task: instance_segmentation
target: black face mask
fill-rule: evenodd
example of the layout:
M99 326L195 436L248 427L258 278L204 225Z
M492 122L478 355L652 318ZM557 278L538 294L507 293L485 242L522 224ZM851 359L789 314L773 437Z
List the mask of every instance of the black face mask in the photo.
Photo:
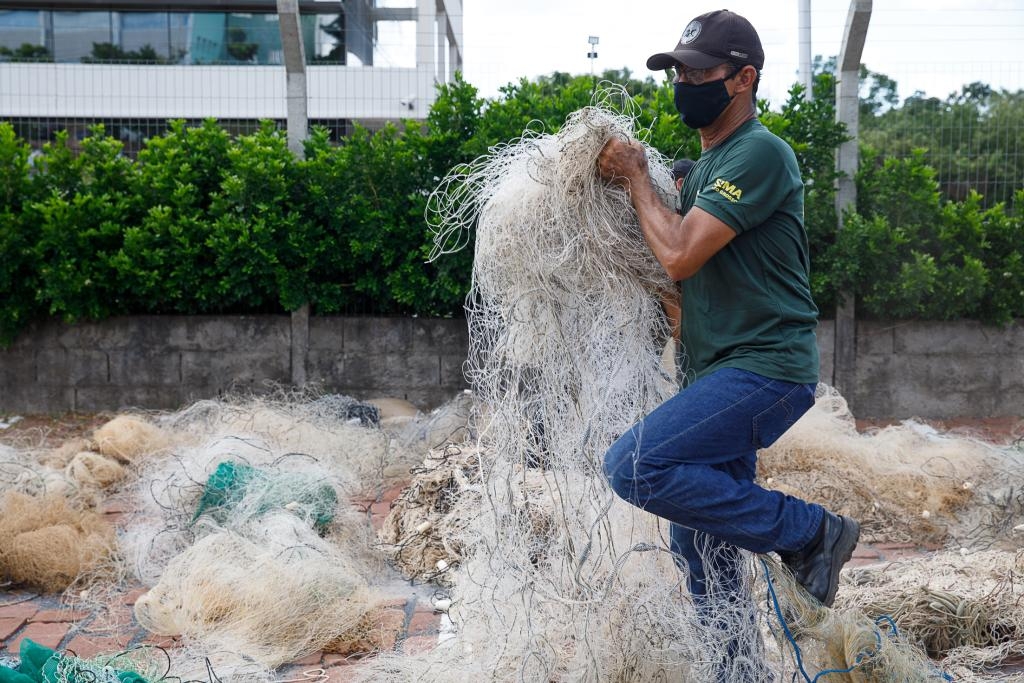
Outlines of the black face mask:
M689 127L695 129L706 127L715 121L727 107L732 99L727 90L724 82L736 76L736 71L721 79L697 85L693 85L680 82L674 83L674 103L682 118L683 123Z

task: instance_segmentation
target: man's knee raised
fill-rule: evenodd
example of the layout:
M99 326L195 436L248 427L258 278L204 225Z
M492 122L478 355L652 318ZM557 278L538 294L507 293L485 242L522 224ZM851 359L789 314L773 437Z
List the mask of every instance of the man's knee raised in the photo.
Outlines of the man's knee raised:
M611 446L604 456L604 472L613 491L622 498L628 499L631 491L635 490L635 477L636 473L634 457L635 445L630 439L621 438Z

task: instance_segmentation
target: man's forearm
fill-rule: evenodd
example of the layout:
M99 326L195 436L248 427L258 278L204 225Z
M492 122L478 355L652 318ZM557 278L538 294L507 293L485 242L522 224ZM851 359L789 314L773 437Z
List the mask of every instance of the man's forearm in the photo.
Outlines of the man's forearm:
M630 197L639 219L641 230L652 252L669 275L673 274L673 267L681 258L679 233L683 218L663 203L653 187L649 175L645 174L630 183Z

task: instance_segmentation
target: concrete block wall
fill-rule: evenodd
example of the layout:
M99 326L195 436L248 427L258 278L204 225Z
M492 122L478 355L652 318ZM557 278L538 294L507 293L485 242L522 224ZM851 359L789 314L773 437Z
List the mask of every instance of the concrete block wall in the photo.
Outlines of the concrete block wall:
M425 410L444 403L466 386L462 371L469 344L465 321L410 318L364 318L283 316L164 316L130 317L73 325L51 322L32 326L8 349L0 351L0 412L15 413L115 410L126 407L170 409L229 391L266 391L271 384L313 383L328 391L364 398L387 396L405 398ZM846 396L856 416L866 418L931 418L1024 416L1024 327L992 328L969 321L949 322L860 322L857 326L857 383ZM832 382L834 325L823 320L818 332L822 381Z
M1024 327L1021 320L1006 328L988 327L972 321L938 322L872 322L858 322L856 330L857 365L856 370L856 389L848 399L856 416L866 418L889 417L918 417L927 418L1024 416Z
M265 392L275 385L289 385L297 375L327 391L367 398L382 396L405 398L425 410L441 404L466 387L460 370L469 346L465 320L432 320L397 318L269 316L140 316L69 325L55 321L34 325L24 332L9 349L0 350L0 412L21 413L116 410L129 407L171 409L228 392Z

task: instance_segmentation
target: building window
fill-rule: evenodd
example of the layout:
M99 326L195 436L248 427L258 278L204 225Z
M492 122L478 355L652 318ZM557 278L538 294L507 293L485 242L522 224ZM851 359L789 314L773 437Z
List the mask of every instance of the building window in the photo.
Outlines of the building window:
M46 44L46 31L43 21L44 13L40 11L18 11L0 10L0 61L47 61L53 58Z
M94 55L95 50L94 46L113 45L112 17L110 12L88 12L52 11L53 56L57 62L72 62L90 58Z
M0 11L0 61L40 61L109 63L280 65L283 61L277 13L105 11ZM307 64L350 64L387 67L416 68L416 22L408 19L374 19L337 13L301 15L301 29ZM405 0L394 0L379 6L412 11Z

